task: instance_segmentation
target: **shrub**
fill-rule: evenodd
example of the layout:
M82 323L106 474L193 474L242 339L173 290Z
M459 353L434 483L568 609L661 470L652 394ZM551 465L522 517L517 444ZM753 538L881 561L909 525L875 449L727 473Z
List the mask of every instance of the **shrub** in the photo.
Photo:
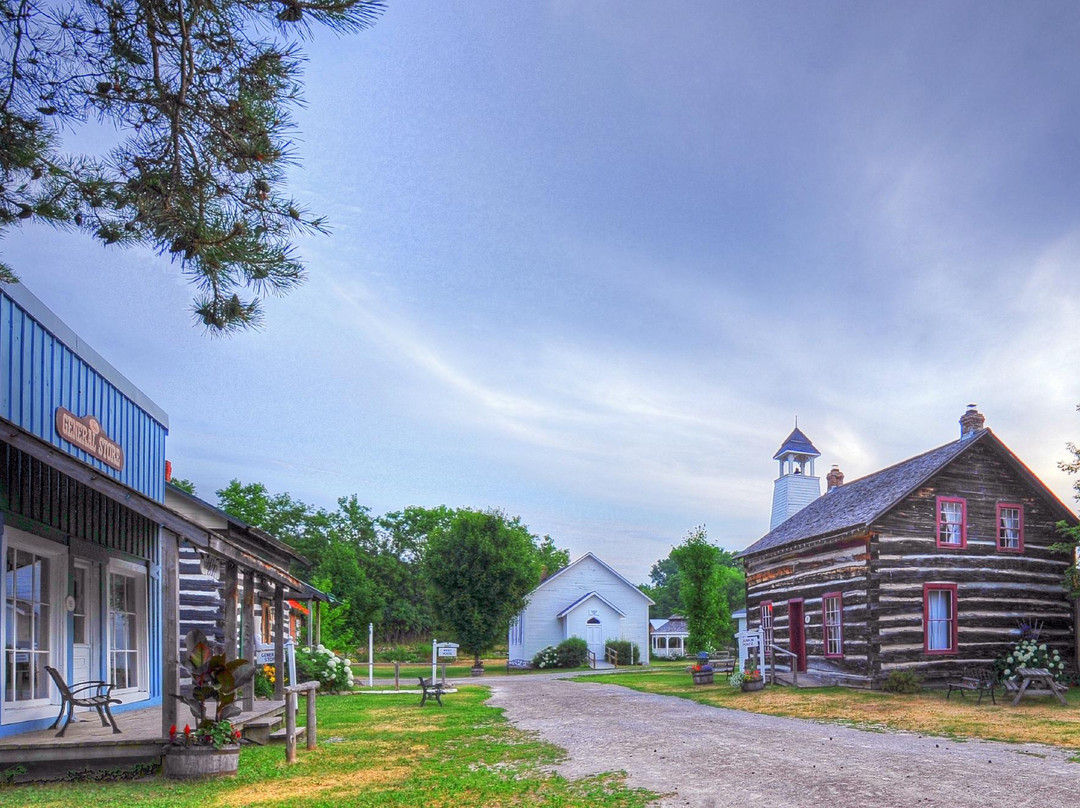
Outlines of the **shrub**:
M892 671L888 676L882 686L882 689L886 691L906 694L917 693L922 689L921 681L915 673L910 671Z
M729 685L734 688L740 688L745 678L743 672L740 670L736 669L729 675L728 680Z
M269 699L273 697L276 672L274 665L270 664L266 664L256 668L254 683L255 697Z
M532 660L532 667L537 669L558 667L558 654L555 646L548 646L537 653Z
M375 648L375 662L398 662L419 663L430 662L432 654L431 641L425 642L421 641L410 645L392 645Z
M556 649L559 667L570 668L586 665L588 649L586 641L578 637L570 637L559 644Z
M627 640L608 640L605 648L612 649L617 653L619 664L624 665L634 664L638 665L642 664L641 652L637 644Z
M353 689L354 677L350 660L339 656L320 643L313 652L304 647L296 648L295 657L298 683L307 681L316 680L320 682L320 689L335 692Z
M1034 668L1042 668L1050 671L1057 681L1062 681L1066 675L1066 662L1062 658L1059 651L1050 648L1044 643L1040 644L1036 639L1020 639L1007 654L995 661L994 666L996 673L1003 679L1019 678L1016 672L1019 667Z

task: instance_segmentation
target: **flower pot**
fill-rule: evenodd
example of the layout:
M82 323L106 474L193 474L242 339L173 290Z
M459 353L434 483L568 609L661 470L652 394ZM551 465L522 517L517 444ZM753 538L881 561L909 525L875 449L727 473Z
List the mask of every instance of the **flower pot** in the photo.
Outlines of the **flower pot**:
M484 675L484 668L481 664L481 666L473 666L470 670L471 676L476 677Z
M693 682L696 685L714 684L714 672L710 671L708 672L692 672Z
M742 691L749 692L762 690L765 686L765 682L763 678L758 678L756 679L744 679L741 685Z
M163 760L163 773L168 777L176 779L189 779L233 775L237 773L240 750L240 745L230 745L219 749L209 746L172 746L168 748Z

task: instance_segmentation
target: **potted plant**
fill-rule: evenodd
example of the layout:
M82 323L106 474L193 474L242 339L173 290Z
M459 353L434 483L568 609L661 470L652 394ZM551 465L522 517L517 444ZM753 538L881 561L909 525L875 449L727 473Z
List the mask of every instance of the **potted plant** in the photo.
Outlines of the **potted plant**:
M697 664L690 667L690 671L692 675L694 685L712 684L714 680L714 668L707 662Z
M196 725L187 724L181 733L173 726L170 731L163 769L167 777L188 778L233 774L237 771L240 749L240 732L234 729L229 719L239 715L242 710L236 700L241 688L251 680L255 673L255 667L244 659L227 660L223 650L213 648L201 630L193 629L186 637L185 671L192 681L176 698L189 706Z
M757 691L764 688L765 682L759 670L756 665L750 664L743 676L741 684L741 689L745 692Z

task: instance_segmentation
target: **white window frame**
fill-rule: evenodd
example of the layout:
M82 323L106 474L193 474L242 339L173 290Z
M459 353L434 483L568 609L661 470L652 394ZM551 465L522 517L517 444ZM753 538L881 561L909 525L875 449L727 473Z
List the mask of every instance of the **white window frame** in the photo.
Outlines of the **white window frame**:
M23 550L49 559L51 568L49 576L50 598L50 640L49 665L62 673L67 670L67 650L68 646L66 601L68 568L67 547L10 526L4 525L0 537L0 563L5 571L0 576L0 609L7 601L6 560L9 547ZM5 725L55 716L60 699L55 687L50 680L48 697L19 703L6 702L8 684L6 680L6 622L0 610L0 651L4 656L0 661L0 724Z
M106 638L104 648L107 676L111 677L113 637L112 614L110 600L112 576L118 574L136 577L136 600L137 616L136 637L138 642L137 657L139 685L133 688L114 689L111 695L126 704L149 699L150 695L149 682L149 654L148 577L145 565L118 559L111 559L106 566L106 585L104 589L105 602Z

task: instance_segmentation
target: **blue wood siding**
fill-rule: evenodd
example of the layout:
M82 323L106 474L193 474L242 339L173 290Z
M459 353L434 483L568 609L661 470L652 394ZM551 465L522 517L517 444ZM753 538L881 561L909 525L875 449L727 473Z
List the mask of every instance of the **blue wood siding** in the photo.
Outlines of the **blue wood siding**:
M164 502L164 475L166 427L155 419L32 317L13 300L0 290L0 415L46 441L90 464L122 483L159 502ZM124 469L118 472L60 438L55 429L55 410L62 405L79 417L92 415L100 422L106 434L124 449Z

